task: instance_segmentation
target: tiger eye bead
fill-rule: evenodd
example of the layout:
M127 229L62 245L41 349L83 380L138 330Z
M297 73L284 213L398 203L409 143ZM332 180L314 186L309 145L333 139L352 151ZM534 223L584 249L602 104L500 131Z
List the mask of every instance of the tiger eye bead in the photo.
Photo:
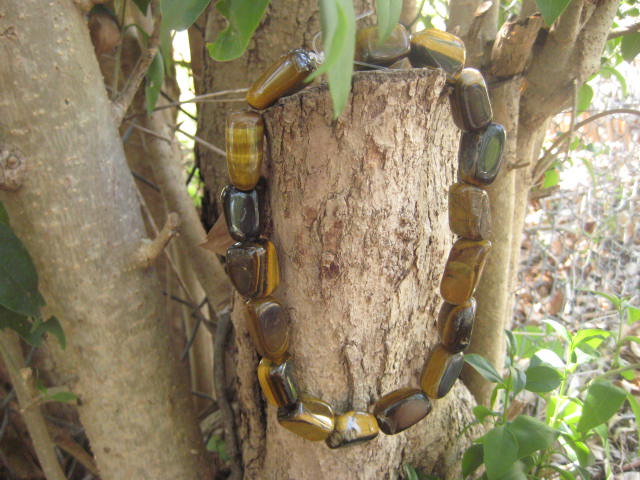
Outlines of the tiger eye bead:
M376 25L359 30L356 35L355 60L369 64L387 67L408 55L410 48L410 35L406 28L401 24L397 24L392 31L384 43L379 44L378 28ZM359 66L358 68L366 69L366 66Z
M250 106L259 110L267 108L274 103L280 98L294 93L306 86L304 80L316 69L316 63L312 58L309 52L303 49L295 49L280 57L281 58L263 72L250 88L247 94L246 99Z
M464 357L462 353L451 354L442 345L438 345L431 354L424 368L421 379L421 388L429 397L435 399L444 397L450 390L459 376L464 363Z
M266 358L262 358L258 367L258 379L263 393L268 403L277 407L284 407L293 405L298 399L298 390L293 377L293 363L291 357L280 363L275 363Z
M424 67L441 68L445 71L448 81L452 82L455 74L463 68L466 58L466 50L463 41L458 37L450 33L436 29L431 28L412 34L411 38L409 58L413 67Z
M372 415L366 412L350 411L335 417L335 422L334 429L326 440L327 445L332 449L359 444L370 440L376 437L379 433L379 429L376 418Z
M475 317L476 305L476 300L472 297L469 301L459 305L455 305L445 302L443 303L438 316L438 328L442 346L446 348L449 352L456 353L463 351L469 346L471 339Z
M471 68L464 68L460 73L455 76L455 87L451 97L451 108L454 121L461 130L468 131L474 131L482 129L491 123L493 116L490 100L485 81L483 76L478 70Z
M491 217L489 197L487 192L474 186L462 183L456 183L450 187L448 200L449 210L449 225L452 232L462 237L475 240L488 239L491 235Z
M255 348L260 355L276 362L280 361L285 357L289 343L289 317L286 311L278 301L271 297L263 299L251 300L247 302L249 314L247 324L248 330L252 339Z
M231 185L227 185L222 191L221 196L224 214L229 233L234 240L239 241L244 241L258 238L261 231L261 220L259 194L256 189L246 192L238 189Z
M404 388L392 392L383 396L376 402L373 413L377 420L380 428L387 435L397 434L419 422L423 418L430 413L432 407L429 400L424 393L417 389L408 388Z
M459 176L463 181L480 186L489 185L494 181L499 171L502 161L502 155L506 137L505 130L501 124L491 123L484 131L478 132L466 132L461 136L460 145L458 156L459 160Z
M464 239L460 239L454 243L450 252L449 257L445 266L443 277L441 283L441 295L445 301L457 305L467 302L471 297L478 283L488 255L491 247L491 242L487 240L477 241Z
M272 242L260 239L260 240L236 243L228 248L226 257L229 276L232 283L236 289L242 296L250 298L263 298L271 294L279 284L279 269L276 249Z
M310 397L304 397L291 407L278 408L278 421L280 425L294 433L310 441L321 441L326 439L330 435L334 428L334 415L332 407L327 403L321 400Z
M254 188L258 182L262 163L264 128L262 117L254 112L235 112L227 115L225 135L226 139L226 157L229 176L232 184L240 190L248 191Z

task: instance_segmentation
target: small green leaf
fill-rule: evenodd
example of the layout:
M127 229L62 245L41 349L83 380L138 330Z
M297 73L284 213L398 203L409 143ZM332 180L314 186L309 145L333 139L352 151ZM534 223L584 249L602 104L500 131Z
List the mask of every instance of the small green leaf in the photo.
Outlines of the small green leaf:
M4 224L8 226L10 225L9 218L8 214L2 202L0 202L0 223Z
M516 395L523 390L526 386L527 381L527 377L526 373L518 368L511 367L511 372L512 384L511 389L514 395Z
M7 224L0 222L0 305L25 316L34 317L39 316L40 309L45 303L38 290L38 283L37 274L29 253Z
M570 2L572 0L536 0L537 5L547 25L551 26L556 20L564 11Z
M150 2L150 0L133 0L135 4L143 14L147 14L147 9Z
M539 450L543 450L551 447L554 443L557 437L558 433L544 423L532 417L524 415L520 415L512 422L507 425L507 429L517 438L519 447L518 452L518 458L522 458L531 454Z
M219 436L214 434L209 439L207 442L206 447L207 450L217 453L221 460L225 462L229 461L229 457L226 451L225 441Z
M73 402L77 401L77 396L71 392L65 390L61 387L46 388L46 392L44 398L45 401L67 402Z
M490 480L496 479L507 473L518 458L518 453L519 447L518 442L514 435L504 426L500 425L489 431L483 438L483 457L486 468L487 474Z
M41 344L42 336L46 333L50 333L56 337L63 351L66 347L66 340L64 332L61 325L56 317L52 316L46 322L36 322L35 326L28 340L31 345L38 346Z
M176 30L180 31L189 28L198 18L210 2L210 0L160 0L160 7L162 15L162 30Z
M588 110L594 95L593 88L589 84L585 83L579 89L577 95L577 103L576 108L578 113Z
M607 76L614 76L620 84L622 92L621 92L623 97L627 97L627 83L625 78L623 74L621 73L615 68L611 66L603 65L600 69L600 74L608 78Z
M621 49L622 57L628 62L632 62L633 60L640 51L640 32L636 32L623 36L621 43Z
M567 445L570 450L574 454L575 458L582 467L586 467L590 466L593 462L593 456L590 449L584 442L576 440L568 435L563 435L562 437L565 441Z
M566 327L557 321L550 319L546 319L542 322L550 327L559 334L560 337L564 339L569 343L571 342L571 336L569 332Z
M465 478L475 472L479 466L483 463L483 445L479 444L473 444L464 452L461 465L462 469L462 474Z
M557 168L553 167L545 171L542 185L540 189L545 189L553 187L558 184L560 180L560 176Z
M600 329L582 329L577 332L572 339L571 346L571 350L575 349L583 343L588 341L592 348L597 348L604 339L609 337L612 334L608 331ZM596 343L590 342L592 339Z
M487 407L483 405L478 405L474 407L473 407L472 411L479 422L483 422L486 417L490 415L496 415L496 413L491 410Z
M402 8L402 0L376 0L376 11L378 22L378 43L380 44L384 43L398 22L399 20Z
M547 365L557 369L561 369L565 368L565 363L555 351L548 349L544 348L536 352L531 358L530 367L541 365Z
M625 307L625 309L627 316L627 323L630 324L634 323L639 320L640 320L640 309L629 305Z
M408 464L404 464L403 467L405 480L419 480L418 474L414 468Z
M600 381L591 384L588 390L583 406L583 412L577 427L577 430L583 433L609 420L619 409L626 397L626 392L610 383L605 381Z
M560 385L562 377L560 373L554 368L544 365L539 365L527 369L526 374L527 379L525 389L532 392L539 393L544 393L552 391Z
M0 330L7 328L15 331L19 336L28 341L31 333L32 324L26 316L20 314L7 309L0 305Z
M220 0L215 5L217 10L227 19L228 25L217 37L212 43L206 44L210 55L215 61L229 61L238 58L244 53L253 34L263 17L270 0Z
M502 383L502 378L489 361L483 357L477 354L468 354L464 356L465 362L472 366L472 367L488 381L494 383Z
M148 116L152 114L158 99L161 87L162 87L164 76L164 71L163 58L161 53L157 52L147 71L146 75L145 98L146 108Z
M620 309L622 304L623 300L615 295L605 293L605 292L586 290L589 292L606 299L607 300L617 309Z

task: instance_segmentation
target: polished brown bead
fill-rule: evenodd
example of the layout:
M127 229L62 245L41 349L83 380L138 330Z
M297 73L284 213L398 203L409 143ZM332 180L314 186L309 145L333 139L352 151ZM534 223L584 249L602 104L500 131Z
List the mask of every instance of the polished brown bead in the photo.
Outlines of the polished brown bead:
M305 79L316 69L316 63L309 52L303 49L295 49L280 57L281 58L262 73L249 89L246 98L247 102L254 108L259 109L265 109L274 103L280 98L291 94L301 89L305 86Z
M279 284L279 269L276 249L271 241L260 239L261 240L234 243L227 251L227 266L230 279L237 291L246 298L263 298L271 294Z
M503 150L506 139L505 131L501 124L491 123L485 130L478 132L465 132L461 137L458 155L459 162L459 176L463 181L480 186L491 184L495 179L501 167Z
M223 190L221 194L224 215L231 237L237 241L243 241L257 239L262 230L259 194L256 188L249 191L243 191L238 189L232 185L227 185Z
M467 302L471 297L478 283L488 255L491 247L491 242L487 240L477 241L464 239L460 239L454 243L445 267L440 289L441 294L445 301L457 305Z
M271 297L263 299L250 300L247 303L249 314L247 324L248 330L252 339L255 348L260 355L276 362L280 361L285 357L289 343L289 316L287 312L278 301Z
M332 407L327 403L321 400L310 397L303 397L297 403L290 407L278 408L278 420L281 426L306 439L312 441L321 441L326 439L334 429L334 423L335 419Z
M427 361L421 377L421 388L429 397L434 399L441 398L447 394L452 387L459 376L464 363L464 357L462 353L451 354L441 344L434 349Z
M470 344L474 323L476 308L476 302L473 297L469 301L459 305L455 305L445 302L443 303L438 316L438 328L442 345L450 352L455 353L465 350Z
M455 76L455 89L450 97L452 113L454 121L459 128L466 131L474 131L482 129L491 123L493 116L490 100L485 81L483 76L478 70L471 68L465 68Z
M335 424L334 429L326 440L327 445L332 449L354 445L368 441L376 437L379 433L379 429L376 418L372 415L366 412L351 411L335 417Z
M474 186L462 183L456 183L451 186L449 192L449 225L452 232L462 237L475 240L488 239L491 235L491 217L489 197L486 191Z
M373 65L387 67L408 55L410 48L410 35L407 29L401 24L397 24L392 31L384 43L380 43L378 34L379 30L377 26L366 27L358 31L356 35L355 61ZM367 69L367 65L357 65L359 69Z
M293 362L290 357L280 363L273 362L266 358L262 358L258 367L258 379L263 393L268 403L277 407L284 407L291 406L298 401L298 390L293 375Z
M431 28L412 34L411 39L411 47L409 55L409 59L414 67L424 67L441 68L445 71L448 81L452 82L456 73L457 73L463 68L466 57L466 50L463 41L458 37L450 33L436 29Z
M254 112L234 112L227 115L226 120L226 157L229 176L232 184L237 188L244 191L252 190L258 182L262 163L263 151L264 125L261 115Z
M386 434L390 435L399 433L415 424L430 413L432 407L430 402L423 392L417 389L408 388L404 388L392 392L383 396L376 402L373 413L377 419L380 429Z

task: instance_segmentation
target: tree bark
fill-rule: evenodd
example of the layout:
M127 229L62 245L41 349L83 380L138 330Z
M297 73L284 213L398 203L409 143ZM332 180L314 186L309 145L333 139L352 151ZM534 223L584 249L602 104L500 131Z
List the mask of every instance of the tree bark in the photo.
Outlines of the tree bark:
M161 313L163 300L154 270L139 270L131 264L145 233L138 202L117 131L83 17L70 0L48 4L27 0L4 2L0 10L0 92L0 142L21 150L28 163L28 177L19 193L0 195L10 214L13 228L31 253L39 273L40 288L48 304L45 313L59 317L69 341L65 352L51 346L69 388L80 397L79 412L103 479L141 478L146 479L209 478L197 425L192 412L185 372L179 370L169 347L169 329Z
M314 87L282 100L264 113L268 142L268 178L274 241L279 253L281 284L275 294L289 310L293 322L290 352L295 360L301 390L331 403L338 414L353 409L368 410L380 396L403 386L416 386L429 351L439 342L434 323L440 306L439 284L445 261L453 237L448 227L447 191L454 178L459 131L452 123L443 74L428 69L397 72L368 72L355 75L350 102L338 120L332 121L332 106L326 86ZM469 433L457 439L460 430L471 421L472 397L460 382L449 396L435 403L434 412L412 429L396 436L381 436L366 445L338 451L301 439L277 424L275 408L265 406L258 392L255 371L257 359L246 332L244 306L238 300L234 314L238 360L240 427L246 478L347 479L396 479L403 462L442 474L455 472L453 465L469 442Z

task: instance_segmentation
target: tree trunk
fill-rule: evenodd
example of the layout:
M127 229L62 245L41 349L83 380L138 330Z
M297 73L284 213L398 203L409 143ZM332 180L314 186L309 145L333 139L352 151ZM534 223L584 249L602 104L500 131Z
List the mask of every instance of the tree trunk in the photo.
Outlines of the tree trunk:
M268 178L273 228L272 238L279 252L281 283L275 294L288 309L293 320L290 352L295 360L301 390L331 403L338 414L353 409L368 411L380 396L401 387L416 386L429 351L439 342L434 323L441 303L438 286L453 236L448 228L447 191L454 178L459 133L451 118L443 75L430 69L398 72L368 72L355 75L351 99L340 118L332 122L332 106L326 86L314 87L282 100L264 114L268 139ZM458 440L457 435L471 420L472 397L460 382L451 394L436 403L433 413L406 433L379 437L366 445L338 451L303 440L278 425L275 408L266 406L258 393L256 375L257 358L246 333L243 302L237 301L234 316L238 354L240 425L246 478L347 479L396 479L403 462L452 477L454 464L469 441L469 433Z
M180 371L169 347L169 329L161 313L163 302L160 287L153 269L143 271L132 262L145 234L131 175L128 168L84 20L70 0L52 4L27 0L4 2L0 14L0 92L0 143L22 151L28 165L28 175L19 193L3 193L1 197L9 212L13 228L31 253L39 274L41 291L47 301L46 314L59 317L69 342L65 352L52 346L56 360L68 382L66 386L80 397L79 412L103 479L145 479L210 478L203 461L200 437L192 410L184 371Z

